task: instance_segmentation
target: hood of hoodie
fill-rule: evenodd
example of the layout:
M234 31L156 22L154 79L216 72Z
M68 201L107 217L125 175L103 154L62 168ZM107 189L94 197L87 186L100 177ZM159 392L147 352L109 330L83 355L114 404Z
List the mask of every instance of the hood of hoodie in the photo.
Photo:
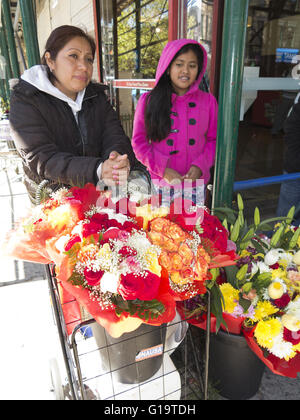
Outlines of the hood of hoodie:
M202 50L203 56L203 61L202 68L197 78L191 87L190 86L189 92L195 88L197 89L205 73L207 66L207 53L204 47L198 42L194 40L190 39L179 39L167 43L163 50L158 63L156 72L155 81L156 86L162 76L169 66L174 57L178 52L181 48L188 44L194 44L198 46Z
M81 110L83 98L85 93L85 89L79 92L75 101L70 98L53 85L50 81L47 74L46 66L42 65L36 65L27 70L22 74L21 78L35 87L40 90L61 100L68 103L76 117L77 113Z

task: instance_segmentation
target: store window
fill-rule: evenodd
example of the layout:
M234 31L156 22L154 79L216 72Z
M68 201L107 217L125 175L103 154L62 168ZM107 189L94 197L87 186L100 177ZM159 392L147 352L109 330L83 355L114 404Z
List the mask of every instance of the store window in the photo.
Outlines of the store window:
M208 62L206 78L209 79L209 75L211 56L212 32L213 10L213 0L187 0L187 38L196 40L202 43L206 49L208 56Z
M104 82L110 86L110 99L117 109L124 127L130 137L131 133L132 121L136 104L143 90L131 83L132 88L126 88L114 89L115 82L119 80L127 80L154 79L157 65L162 49L168 41L168 0L120 0L116 1L106 0L100 0L101 10L102 59L103 63Z
M249 0L244 76L252 81L252 91L243 91L241 117L237 155L236 180L242 180L281 175L284 168L284 125L287 115L293 104L299 88L299 80L295 80L295 68L300 57L300 0ZM261 200L263 204L268 206L269 214L273 216L276 213L280 184L276 184L269 187L264 187L242 193L257 203Z

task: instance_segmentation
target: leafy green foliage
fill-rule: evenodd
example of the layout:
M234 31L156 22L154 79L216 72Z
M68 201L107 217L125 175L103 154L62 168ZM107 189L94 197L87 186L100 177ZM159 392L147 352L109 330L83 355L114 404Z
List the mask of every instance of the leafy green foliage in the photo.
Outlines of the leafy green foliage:
M286 217L277 217L261 220L260 211L256 206L254 213L254 222L249 226L243 215L244 205L241 195L238 193L237 198L238 210L222 207L213 209L213 214L219 218L230 233L229 239L236 243L238 253L250 246L254 247L259 252L265 252L267 245L260 239L259 234L264 232L268 232L274 229L274 224L277 222L281 222L279 227L275 232L271 240L271 246L276 246L278 247L287 240L286 235L286 228L291 222L294 215L295 209L293 206ZM295 237L292 243L296 243L296 239ZM300 234L298 233L298 239Z
M112 296L112 301L115 306L116 304L115 312L117 316L121 316L123 312L129 313L130 317L135 315L142 319L146 321L157 319L161 315L165 312L165 307L162 303L155 299L149 301L133 300L124 301L120 295L116 294Z

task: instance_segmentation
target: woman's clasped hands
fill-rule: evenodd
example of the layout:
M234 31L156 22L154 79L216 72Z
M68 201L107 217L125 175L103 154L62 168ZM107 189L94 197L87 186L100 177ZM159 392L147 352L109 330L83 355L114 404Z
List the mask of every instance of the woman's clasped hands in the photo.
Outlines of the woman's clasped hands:
M130 170L130 163L127 154L122 155L115 151L112 151L110 154L108 159L103 162L102 169L102 179L106 185L110 186L117 185L124 185L127 181Z

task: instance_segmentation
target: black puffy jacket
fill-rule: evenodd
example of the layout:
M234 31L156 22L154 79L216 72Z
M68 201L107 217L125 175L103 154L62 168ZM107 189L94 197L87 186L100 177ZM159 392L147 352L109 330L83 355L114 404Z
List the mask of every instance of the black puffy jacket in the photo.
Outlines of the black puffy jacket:
M70 107L67 103L55 97L41 91L29 83L21 79L12 92L10 103L10 122L14 141L17 149L23 160L25 176L25 181L29 194L34 198L36 186L45 179L60 184L81 186L88 182L96 184L98 179L96 173L99 164L108 158L110 152L114 150L122 154L128 154L132 169L137 162L129 140L125 134L116 113L110 104L104 91L107 87L92 82L87 86L81 109L78 114L78 125Z

